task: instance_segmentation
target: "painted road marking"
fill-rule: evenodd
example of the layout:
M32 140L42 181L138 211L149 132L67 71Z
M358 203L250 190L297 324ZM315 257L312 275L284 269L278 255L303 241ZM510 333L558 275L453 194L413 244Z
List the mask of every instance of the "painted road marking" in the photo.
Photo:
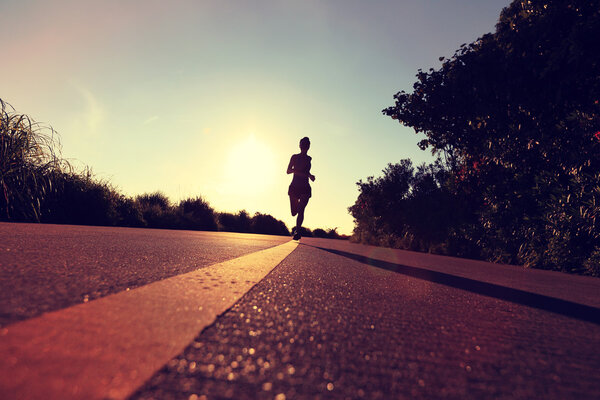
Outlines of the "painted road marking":
M290 241L284 244L153 283L128 291L122 292L10 325L0 331L0 399L121 399L130 395L168 361L178 354L207 326L213 323L220 314L227 310L296 248L298 242Z

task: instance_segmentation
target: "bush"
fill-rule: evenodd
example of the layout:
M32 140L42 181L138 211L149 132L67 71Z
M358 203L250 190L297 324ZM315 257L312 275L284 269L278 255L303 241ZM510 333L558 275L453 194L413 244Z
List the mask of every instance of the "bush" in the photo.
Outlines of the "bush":
M140 205L140 204L133 199L120 195L117 201L117 211L118 219L116 225L120 226L135 227L146 227L148 223L144 220Z
M337 232L337 228L334 228L325 230L321 228L316 229L312 231L312 236L314 237L321 238L338 239L342 239L342 238Z
M179 223L178 227L182 229L198 230L217 231L217 220L213 210L208 203L200 197L190 198L181 201L178 206Z
M327 233L324 229L318 228L312 231L313 235L313 237L320 238L327 238Z
M109 182L97 179L88 168L79 173L74 172L69 164L59 157L58 137L52 128L41 126L25 115L15 113L10 106L0 99L0 220L77 224L203 230L222 230L282 235L289 235L289 231L283 222L267 214L256 213L252 218L244 209L236 214L224 213L216 214L213 209L202 197L188 198L174 206L166 195L160 192L142 194L133 199L120 194Z
M600 226L595 222L600 213L600 116L598 69L600 65L600 54L595 49L595 39L600 29L599 3L583 0L547 1L513 1L501 14L495 33L486 34L473 43L463 46L437 70L419 71L412 93L400 92L395 95L395 104L382 112L427 137L418 144L423 149L428 148L449 160L449 173L455 181L447 183L451 196L467 201L472 211L463 216L463 223L452 223L441 230L447 238L448 251L475 251L488 260L570 272L597 274L591 266L600 243ZM441 237L432 237L436 227L428 222L398 221L391 216L393 227L411 225L410 234L421 248L428 242L440 242ZM434 212L446 194L435 191L417 200ZM379 226L363 230L370 236L380 237Z
M252 227L251 226L252 219L244 209L236 214L228 213L218 213L218 222L219 230L222 231L234 232L247 233L251 232Z
M177 227L177 215L167 196L158 191L153 193L146 193L138 196L134 199L138 204L144 221L146 222L146 226L150 228L169 228L173 229Z
M40 222L91 225L104 225L108 226L117 225L119 220L118 205L122 196L108 183L96 180L89 170L82 174L68 173L56 173L52 175L53 187L42 203L42 210Z
M278 235L289 235L290 233L285 223L281 221L276 219L270 215L266 214L262 214L257 212L252 218L251 225L251 229L253 233L265 234Z

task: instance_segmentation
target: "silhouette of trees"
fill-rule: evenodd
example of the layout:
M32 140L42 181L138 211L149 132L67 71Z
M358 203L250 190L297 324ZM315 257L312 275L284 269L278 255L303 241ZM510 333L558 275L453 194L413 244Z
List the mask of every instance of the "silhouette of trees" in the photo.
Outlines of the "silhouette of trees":
M448 169L440 161L429 165L423 164L415 169L411 161L406 159L396 164L389 164L383 171L383 177L368 177L366 182L361 180L357 184L359 188L359 195L354 205L348 209L355 220L354 239L366 243L422 251L432 251L446 253L451 252L458 255L473 256L472 244L458 232L463 224L473 217L472 211L457 193L452 191L452 176Z
M180 226L184 229L194 229L216 231L217 229L217 220L213 208L205 200L200 197L189 198L180 202L178 209L181 221Z
M176 216L175 209L166 195L161 192L155 192L153 193L147 193L137 196L135 200L139 206L146 226L154 228L174 228L176 225Z
M221 229L243 232L253 232L286 235L290 234L284 223L266 214L257 214L250 219L246 211L240 211L235 217L235 224L227 224L225 214L218 215L202 197L184 199L174 206L167 196L160 192L148 193L132 198L124 196L108 182L96 178L89 168L77 173L60 156L60 146L56 132L51 128L37 123L26 115L14 112L11 106L0 99L0 220L70 224L120 226L202 230L218 230L217 217L221 220Z
M227 213L219 213L218 218L219 230L234 232L247 233L251 232L251 218L245 210L240 210L237 214Z
M395 95L395 104L382 112L426 136L418 145L445 158L454 183L447 186L452 195L466 198L476 217L475 221L467 219L461 227L465 241L475 243L482 257L491 260L566 271L600 274L600 229L595 221L600 215L600 78L600 56L596 42L600 34L600 2L579 0L556 1L546 0L515 1L502 11L495 33L487 34L470 44L464 45L437 70L419 71L412 93L401 91ZM395 227L408 223L397 216L390 216L388 222L380 221L365 231L370 232L388 224ZM426 238L431 225L420 232L414 230L415 237ZM403 195L405 186L398 182L396 194ZM427 206L435 213L437 201ZM421 200L424 205L431 196L426 195Z
M286 235L290 233L285 223L268 214L258 213L251 217L245 209L234 214L216 212L205 199L199 196L185 199L174 205L163 192L144 193L133 198L123 195L107 181L98 179L88 167L78 173L65 161L61 159L58 136L52 128L40 125L24 114L15 113L11 106L0 99L0 221L14 221L93 225L179 229ZM333 229L325 232L326 237L337 238L337 232ZM303 228L303 236L312 236L309 228Z
M290 233L288 229L285 224L281 221L276 219L270 215L256 212L253 217L251 223L251 228L253 233L269 234L278 235L289 235Z
M339 239L345 239L348 237L343 237L337 232L337 228L331 228L326 230L321 228L316 228L316 229L312 231L312 236L318 238Z
M96 179L89 169L81 173L54 172L51 178L52 186L41 203L40 222L51 223L95 225L114 225L119 216L119 211L124 211L125 197L120 194L107 182Z

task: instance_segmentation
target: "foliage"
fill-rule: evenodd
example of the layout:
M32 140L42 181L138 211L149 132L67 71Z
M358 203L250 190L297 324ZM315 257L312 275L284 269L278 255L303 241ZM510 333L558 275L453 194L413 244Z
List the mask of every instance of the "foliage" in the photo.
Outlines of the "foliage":
M344 239L344 237L340 235L337 231L337 228L333 228L327 229L318 228L312 231L312 236L315 237L319 238L338 239Z
M305 227L301 227L301 236L304 237L313 237L313 233L311 229Z
M55 223L202 230L213 231L217 230L285 235L289 235L289 231L283 222L267 214L257 213L251 218L244 209L236 214L216 213L209 203L199 196L182 200L176 205L172 204L168 197L161 192L147 193L131 198L123 195L107 181L100 180L92 174L91 169L85 169L81 172L75 172L68 163L60 158L58 137L52 128L42 126L25 115L15 113L10 106L0 99L0 190L0 220Z
M227 213L218 213L218 222L219 230L224 231L246 233L251 233L251 218L245 210L240 210L237 214Z
M276 219L270 215L257 212L252 218L251 225L251 229L253 233L265 234L280 235L289 235L290 233L288 229L285 224L281 221Z
M395 95L395 104L382 112L427 137L418 145L423 149L429 148L446 159L455 182L451 195L467 199L477 219L456 224L450 233L476 245L482 257L490 260L565 271L598 274L598 267L594 265L600 246L600 229L596 223L600 210L600 98L600 53L595 50L595 42L600 33L600 2L579 0L516 0L502 12L495 33L485 35L473 43L463 46L437 70L419 71L413 93L400 92ZM386 223L400 227L404 222L393 216L388 222L378 221L377 230ZM429 240L430 226L421 232L414 231L417 237ZM429 207L433 213L437 209L435 200Z
M424 164L415 169L411 161L406 159L396 164L389 164L383 171L383 177L368 177L366 182L361 180L357 184L359 188L359 196L354 205L348 209L355 220L354 240L371 244L423 251L433 251L445 253L451 251L455 254L473 256L473 251L467 240L457 233L462 223L472 217L472 213L460 196L456 195L451 189L452 180L448 170L441 161L428 165Z
M177 216L175 210L167 196L158 191L153 193L146 193L138 196L134 199L139 205L143 219L148 227L155 228L175 228Z
M112 226L116 224L119 217L118 210L122 197L109 183L96 180L89 169L81 173L68 173L56 172L52 174L53 186L42 203L41 209L40 222L53 223Z
M179 203L178 210L180 221L180 227L184 229L190 229L214 231L217 231L217 220L213 208L205 200L198 196L195 198L190 198L183 200Z
M51 127L45 127L37 123L26 115L15 113L11 106L0 99L0 219L21 221L30 220L39 221L41 203L52 186L52 173L68 166L59 156L59 145L57 136Z

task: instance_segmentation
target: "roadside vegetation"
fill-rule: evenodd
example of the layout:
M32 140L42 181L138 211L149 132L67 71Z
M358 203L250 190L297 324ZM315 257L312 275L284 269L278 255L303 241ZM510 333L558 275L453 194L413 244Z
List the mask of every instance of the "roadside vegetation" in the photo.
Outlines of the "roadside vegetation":
M258 213L250 215L244 210L234 213L217 212L201 197L187 198L175 204L161 192L147 193L132 197L124 196L108 181L99 179L88 169L77 171L61 157L59 137L51 127L39 124L26 115L17 113L9 104L0 99L0 221L136 227L234 232L285 235L291 234L285 223L268 214ZM333 238L341 238L335 229L315 229L314 236ZM314 235L309 229L304 229L305 237Z
M382 176L358 182L359 194L357 201L349 210L355 219L354 240L402 248L469 257L546 269L600 276L600 53L596 51L600 28L600 1L516 0L503 10L495 31L461 47L436 70L419 71L411 94L402 90L394 96L395 104L382 112L425 136L418 147L431 150L438 158L434 164L415 167L408 159L387 166Z

